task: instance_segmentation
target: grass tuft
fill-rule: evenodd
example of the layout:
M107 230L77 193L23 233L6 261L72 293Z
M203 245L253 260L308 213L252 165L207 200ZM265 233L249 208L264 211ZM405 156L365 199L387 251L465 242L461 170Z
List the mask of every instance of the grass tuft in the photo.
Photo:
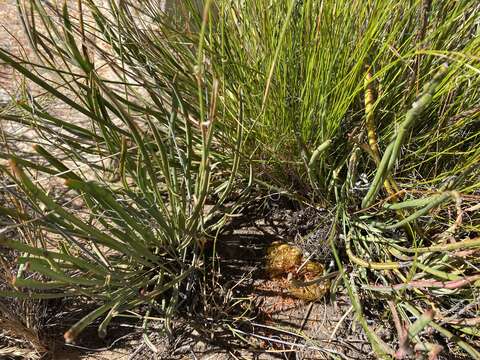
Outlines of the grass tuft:
M480 6L474 1L440 2L424 1L273 1L233 0L180 2L167 14L152 0L137 2L109 0L104 8L92 0L78 0L76 5L57 6L38 0L21 0L17 5L36 58L24 60L0 48L0 58L41 91L28 90L15 111L1 112L4 120L35 130L33 154L1 152L0 156L11 161L0 169L15 185L21 207L0 209L14 224L32 223L42 229L45 241L33 243L20 239L0 239L0 244L20 252L14 291L0 291L2 297L87 297L99 305L64 334L70 343L88 326L96 324L103 337L112 319L134 313L147 326L150 312L158 313L168 333L172 315L181 305L186 307L205 269L205 243L214 231L218 232L252 190L281 192L312 206L328 207L335 215L328 240L357 318L378 357L407 356L417 350L435 359L444 343L480 359L478 335L479 240L480 160L479 96ZM395 323L399 344L384 344L369 322L367 309L377 309L377 320ZM69 109L70 114L57 112L57 103ZM50 105L42 93L55 100ZM29 271L41 276L29 279Z

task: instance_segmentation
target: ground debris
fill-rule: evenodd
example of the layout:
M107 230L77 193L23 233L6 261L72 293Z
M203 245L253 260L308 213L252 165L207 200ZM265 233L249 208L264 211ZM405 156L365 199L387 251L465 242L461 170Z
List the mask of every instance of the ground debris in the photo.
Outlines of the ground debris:
M330 280L314 281L318 278L323 275L324 267L318 262L303 258L302 251L297 247L285 243L277 242L273 242L267 250L266 267L267 276L273 279L278 278L288 279L288 281L279 281L280 287L285 287L289 294L302 300L309 301L315 301L320 299L328 292L330 285Z

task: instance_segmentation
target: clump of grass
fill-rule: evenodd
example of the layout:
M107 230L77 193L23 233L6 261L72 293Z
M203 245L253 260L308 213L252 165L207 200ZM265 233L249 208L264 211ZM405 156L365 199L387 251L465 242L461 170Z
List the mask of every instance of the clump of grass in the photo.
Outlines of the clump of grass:
M332 195L333 172L339 172L343 181L345 160L356 144L365 142L364 80L367 66L371 75L369 82L373 92L372 110L375 114L378 142L382 145L392 135L401 119L420 92L423 85L440 64L446 61L451 63L450 82L441 94L446 94L429 109L433 114L437 108L455 115L475 107L476 90L465 85L471 81L476 81L475 69L478 40L475 34L478 23L478 5L472 3L446 4L434 4L427 10L422 1L393 3L379 1L369 4L359 1L349 2L348 6L325 2L292 0L283 2L265 3L227 1L218 6L218 25L209 48L212 53L212 62L222 75L226 86L233 88L239 84L244 89L245 117L244 156L257 172L258 176L281 188L295 187L295 191L328 197ZM434 129L434 123L424 121L415 127L415 134L423 126L422 134L427 134ZM358 171L369 173L372 168L372 163L364 162L365 166ZM457 94L455 101L450 98L446 107L447 93ZM417 17L424 20L426 9L429 15L424 21L416 22Z
M245 119L244 164L251 166L256 176L272 187L306 195L315 203L335 207L338 215L330 238L339 234L344 238L348 259L336 258L341 268L349 262L353 269L343 278L360 319L364 319L362 302L389 298L398 306L401 320L409 323L433 306L438 311L429 326L475 358L479 356L474 326L449 326L445 321L452 305L460 299L475 304L478 264L469 254L476 252L480 221L475 211L478 198L479 155L478 106L479 67L478 4L464 2L452 4L425 1L364 3L355 1L344 4L309 1L287 1L283 2L223 2L218 7L218 27L214 29L213 43L210 48L213 63L231 88L240 85L245 91ZM360 320L379 354L394 355L395 351L380 340L364 321ZM479 313L473 306L454 316L457 322L474 323ZM370 286L375 283L383 283L383 292ZM414 337L413 341L419 344L426 338ZM458 249L463 256L454 255Z
M132 4L111 2L109 9L101 8L91 1L77 1L77 9L65 4L60 8L39 0L19 2L19 10L37 59L24 61L1 48L0 59L25 76L29 83L38 87L54 99L50 108L43 103L41 95L28 91L18 105L20 112L2 114L3 120L23 124L36 131L33 159L7 152L1 155L10 161L1 168L21 195L18 200L23 205L17 209L1 206L0 212L17 223L34 223L44 234L41 241L33 243L2 237L0 243L19 252L18 270L13 280L14 289L0 291L2 297L41 299L84 297L96 302L98 307L75 324L65 333L65 340L70 343L88 326L95 322L100 336L104 336L111 321L121 316L141 319L145 328L154 311L168 332L172 315L181 303L188 304L203 267L204 232L207 226L213 226L212 217L227 197L235 179L236 161L224 161L213 153L219 110L218 99L224 93L217 79L205 75L203 42L187 44L181 54L175 46L176 34L163 32L146 21L160 15L151 2L144 5L141 14ZM198 23L203 32L210 22L207 11ZM205 209L206 196L215 197L215 206ZM176 66L186 56L189 69ZM58 104L69 109L68 114L56 111ZM228 177L220 176L227 168L231 171ZM29 277L30 272L41 275L40 279ZM242 131L239 127L232 137L240 136ZM62 196L55 195L55 190L63 192Z
M245 90L245 162L256 170L255 175L272 186L307 195L313 201L335 207L338 215L330 238L339 233L344 239L348 259L336 258L341 268L350 262L352 269L344 279L359 317L363 318L362 299L390 298L400 310L402 321L409 323L432 306L438 310L430 326L474 357L478 357L475 326L449 326L445 321L452 305L460 299L475 304L477 295L478 264L469 254L477 249L480 220L475 212L478 195L479 158L478 99L479 66L478 3L386 2L363 3L355 1L344 4L309 1L281 2L226 2L219 6L219 25L211 52L229 87L239 83ZM365 321L361 320L377 352L392 355L396 352L387 346L374 334ZM456 322L474 323L479 313L473 305L454 318ZM383 292L370 286L375 283L383 283Z
M385 357L417 351L438 352L437 339L426 333L429 328L470 355L477 358L478 281L479 185L479 127L479 5L474 2L380 1L321 2L317 1L206 1L199 6L192 1L183 2L175 9L181 16L167 16L150 0L137 7L127 2L109 1L107 10L90 1L78 1L77 17L67 5L61 10L34 0L20 2L20 10L39 62L24 62L1 49L0 58L86 120L79 125L43 106L39 98L31 95L19 104L24 113L3 115L4 119L35 127L42 141L35 148L38 161L8 154L11 165L2 167L27 197L29 219L62 239L61 246L45 250L15 240L2 242L24 253L19 262L50 279L42 282L17 276L17 287L42 289L34 297L88 296L102 305L66 333L69 340L99 316L104 319L99 328L102 335L112 318L126 313L144 319L154 310L164 315L166 328L171 314L193 287L197 270L202 267L203 230L218 228L212 216L233 189L243 194L253 182L264 188L280 190L315 205L329 206L336 215L329 239L358 319L378 356ZM365 303L377 305L386 319L398 325L399 350L385 343L371 330L364 313ZM81 200L85 214L76 213L45 189L44 181L54 176L66 179L62 187ZM344 242L346 257L339 257L336 238ZM18 222L28 215L2 209ZM206 211L204 204L208 197L216 200L212 210ZM148 309L143 313L132 312L143 305ZM239 175L245 180L240 187L236 181ZM22 296L18 291L6 295Z

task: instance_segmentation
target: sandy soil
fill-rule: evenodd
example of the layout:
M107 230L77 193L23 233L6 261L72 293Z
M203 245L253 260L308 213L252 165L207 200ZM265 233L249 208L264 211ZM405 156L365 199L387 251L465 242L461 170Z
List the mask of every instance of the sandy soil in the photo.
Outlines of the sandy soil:
M0 0L0 47L15 54L25 53L31 55L31 51L25 48L27 40L23 33L23 29L18 17L14 0ZM15 91L15 88L20 79L12 70L0 63L0 87L3 91L8 92Z

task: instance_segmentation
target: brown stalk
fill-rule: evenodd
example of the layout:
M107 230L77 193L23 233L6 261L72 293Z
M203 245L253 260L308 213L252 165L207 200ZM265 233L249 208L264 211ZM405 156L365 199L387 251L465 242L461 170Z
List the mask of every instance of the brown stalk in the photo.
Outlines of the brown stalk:
M389 289L396 290L413 289L411 288L420 289L434 288L453 289L458 289L471 284L476 281L480 279L480 273L475 275L469 276L462 279L449 281L427 280L410 281L410 282L403 284L397 284L389 286L368 286L369 289L374 290L382 290Z

